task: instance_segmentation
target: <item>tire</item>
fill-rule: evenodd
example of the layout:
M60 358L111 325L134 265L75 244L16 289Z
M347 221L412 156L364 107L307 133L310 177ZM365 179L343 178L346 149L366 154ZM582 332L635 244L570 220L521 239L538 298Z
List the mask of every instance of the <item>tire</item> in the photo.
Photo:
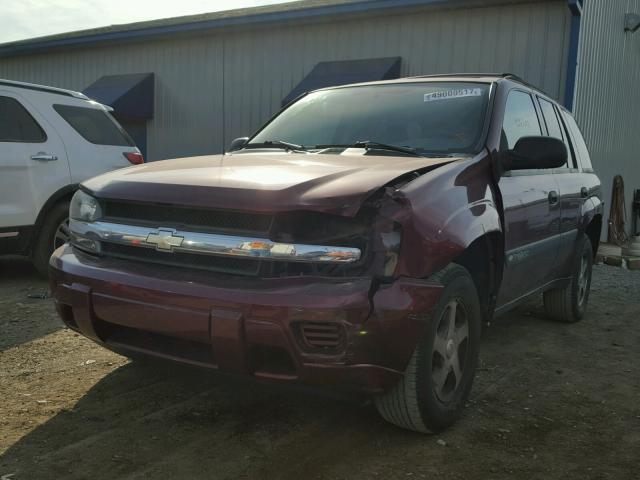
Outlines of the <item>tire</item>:
M424 433L436 433L452 425L460 416L471 390L477 364L481 329L481 312L477 291L472 278L466 269L456 264L451 264L431 278L444 286L442 295L418 343L403 377L392 390L373 399L379 414L389 422L403 428ZM459 379L453 366L457 360ZM451 315L453 306L455 314Z
M543 295L543 300L546 313L551 319L562 322L569 323L574 323L579 321L583 318L588 302L591 282L593 259L593 252L591 243L588 237L583 233L575 249L577 254L573 261L570 283L565 287L546 291Z
M51 255L56 248L68 241L68 222L69 202L64 201L57 204L47 213L43 224L39 231L34 246L32 261L38 272L44 277L48 276L48 266Z

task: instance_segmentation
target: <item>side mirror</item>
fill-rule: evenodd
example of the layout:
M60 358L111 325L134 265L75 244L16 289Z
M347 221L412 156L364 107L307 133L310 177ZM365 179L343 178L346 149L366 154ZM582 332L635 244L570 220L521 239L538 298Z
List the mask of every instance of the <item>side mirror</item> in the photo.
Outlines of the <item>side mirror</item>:
M234 139L231 143L228 149L228 151L234 151L242 149L247 143L249 139L249 137L241 137Z
M513 170L536 169L545 169L560 168L567 162L568 156L566 147L563 141L555 138L540 136L529 136L520 138L513 149L503 153L501 160L502 166L505 171Z

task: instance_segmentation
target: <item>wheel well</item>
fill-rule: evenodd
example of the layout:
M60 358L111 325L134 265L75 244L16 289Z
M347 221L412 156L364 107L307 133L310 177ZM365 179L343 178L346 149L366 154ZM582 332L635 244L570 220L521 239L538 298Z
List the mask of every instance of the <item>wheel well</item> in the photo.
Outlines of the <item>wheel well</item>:
M585 233L590 239L593 250L593 254L595 258L599 245L602 226L602 215L599 214L594 216L594 217L586 228Z
M455 259L454 263L461 265L468 270L472 277L478 293L484 321L489 321L493 313L502 276L503 264L503 239L500 232L492 232L478 238L470 244L464 252Z
M46 219L48 214L54 206L63 201L70 201L73 195L78 188L78 185L69 185L59 190L51 196L43 206L38 215L32 235L29 242L29 252L32 251L41 229Z

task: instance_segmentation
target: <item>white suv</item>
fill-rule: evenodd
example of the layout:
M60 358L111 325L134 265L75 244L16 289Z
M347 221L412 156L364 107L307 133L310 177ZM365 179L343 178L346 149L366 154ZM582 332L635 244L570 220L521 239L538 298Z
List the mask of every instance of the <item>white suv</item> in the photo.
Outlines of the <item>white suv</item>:
M68 211L69 201L80 182L104 172L144 162L143 157L129 136L109 113L111 108L92 101L82 93L50 87L0 79L0 254L17 254L30 255L36 267L44 276L47 272L48 260L53 250L64 243L68 237Z

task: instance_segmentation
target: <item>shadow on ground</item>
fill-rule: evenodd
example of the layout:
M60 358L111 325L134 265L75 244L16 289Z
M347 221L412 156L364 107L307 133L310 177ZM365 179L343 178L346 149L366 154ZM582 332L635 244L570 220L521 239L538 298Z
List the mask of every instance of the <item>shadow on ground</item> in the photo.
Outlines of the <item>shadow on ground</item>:
M0 473L15 473L14 480L49 478L238 478L249 473L280 474L287 471L295 478L304 477L306 460L313 469L329 457L336 460L353 453L353 448L370 443L378 433L395 430L382 422L370 408L364 407L354 398L341 398L314 391L268 385L160 362L152 364L132 362L110 373L84 395L72 409L63 411L12 446L0 460Z
M48 295L48 281L39 275L28 259L14 256L0 257L0 351L37 339L63 328L62 324L55 314L55 310L51 299L42 297Z

